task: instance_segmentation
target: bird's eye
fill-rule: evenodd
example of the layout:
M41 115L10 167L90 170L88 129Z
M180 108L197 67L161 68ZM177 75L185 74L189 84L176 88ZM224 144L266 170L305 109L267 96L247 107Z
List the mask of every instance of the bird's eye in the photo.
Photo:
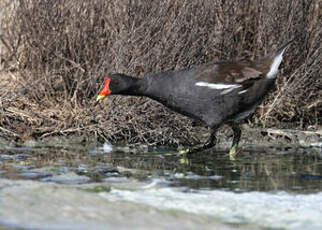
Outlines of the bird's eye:
M119 85L119 81L117 80L115 80L114 83L115 85Z

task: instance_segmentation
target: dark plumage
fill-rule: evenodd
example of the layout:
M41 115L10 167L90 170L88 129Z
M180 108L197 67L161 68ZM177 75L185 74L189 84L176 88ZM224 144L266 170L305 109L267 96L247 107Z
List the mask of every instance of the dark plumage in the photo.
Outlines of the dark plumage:
M233 145L230 154L232 155L236 154L241 132L238 126L238 122L253 113L262 100L274 83L283 54L290 43L290 42L276 51L265 57L256 61L227 61L204 64L193 68L179 71L164 72L141 78L136 78L122 74L115 74L108 76L103 89L100 93L97 99L98 101L110 94L128 95L137 96L145 96L155 100L175 111L182 114L205 122L212 130L209 140L204 145L204 150L215 145L215 133L219 126L224 123L228 123L232 126L234 133Z

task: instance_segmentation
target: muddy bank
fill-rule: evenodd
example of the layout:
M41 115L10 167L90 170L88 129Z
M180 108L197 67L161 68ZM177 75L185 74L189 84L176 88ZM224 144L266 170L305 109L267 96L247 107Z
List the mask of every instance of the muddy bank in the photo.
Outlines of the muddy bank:
M316 129L312 128L306 131L293 129L261 128L253 128L246 124L241 126L242 131L242 135L240 143L240 146L249 149L251 149L253 145L255 149L261 148L278 147L286 149L291 148L306 148L310 147L317 148L322 148L322 128ZM60 146L78 145L84 143L95 143L97 144L106 142L113 144L134 147L143 147L152 149L160 145L156 144L130 143L125 141L113 142L97 137L99 136L84 134L72 134L64 136L47 135L39 139L31 138L21 138L11 133L7 130L2 130L3 133L10 134L5 137L0 137L0 145L6 145L15 144L26 146L42 146L41 142L45 145ZM223 126L217 134L218 142L215 149L220 150L227 150L231 147L232 133L230 126ZM197 144L203 143L208 138L209 132L207 129L200 127L194 129L194 132L191 138L195 138L192 143ZM166 145L166 148L179 149L184 148L190 145L191 147L191 141L181 142L172 145Z

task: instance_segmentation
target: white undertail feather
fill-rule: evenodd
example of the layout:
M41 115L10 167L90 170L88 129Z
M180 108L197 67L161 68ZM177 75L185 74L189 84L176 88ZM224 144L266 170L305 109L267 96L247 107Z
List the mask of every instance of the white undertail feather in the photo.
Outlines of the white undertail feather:
M266 76L268 78L275 78L277 76L279 65L281 64L283 57L283 55L285 51L288 48L286 47L276 56L275 57L272 63L269 71Z

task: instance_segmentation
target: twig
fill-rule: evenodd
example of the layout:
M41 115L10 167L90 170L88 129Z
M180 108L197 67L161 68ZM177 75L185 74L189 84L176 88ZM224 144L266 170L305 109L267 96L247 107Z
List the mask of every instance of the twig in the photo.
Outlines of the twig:
M14 136L19 136L19 135L12 131L6 129L0 126L0 130L1 130L8 133L12 134Z
M321 135L322 137L322 130L312 131L302 131L298 130L284 129L275 129L269 128L271 129L267 129L266 132L268 133L280 135L288 136L301 133L307 135L312 135L316 134L317 135Z
M60 58L64 60L69 62L70 63L76 68L80 70L80 71L84 73L85 72L86 72L84 68L81 67L81 65L75 62L74 61L64 57L56 53L55 55Z

